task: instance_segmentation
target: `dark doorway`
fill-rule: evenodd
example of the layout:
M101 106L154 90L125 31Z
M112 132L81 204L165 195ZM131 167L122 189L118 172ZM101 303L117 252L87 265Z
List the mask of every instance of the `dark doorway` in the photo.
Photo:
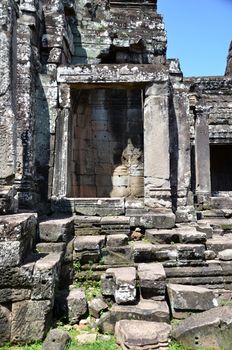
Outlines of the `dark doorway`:
M69 196L74 197L142 197L144 185L143 174L143 122L142 99L141 89L97 89L79 90L77 89L72 91L72 131L70 156L72 157L71 162L71 167L69 170L70 180Z
M212 192L227 191L232 191L232 144L226 145L210 145L210 156L211 178L211 186Z

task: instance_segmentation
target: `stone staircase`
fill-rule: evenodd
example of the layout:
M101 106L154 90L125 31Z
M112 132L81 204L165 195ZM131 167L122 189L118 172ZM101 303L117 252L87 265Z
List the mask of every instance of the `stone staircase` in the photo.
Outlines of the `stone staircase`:
M162 213L154 213L153 217L139 215L139 211L130 209L129 216L118 215L112 216L105 216L105 207L103 216L93 215L87 215L85 205L85 213L62 218L52 217L39 223L40 238L41 242L37 244L37 249L42 253L57 252L62 252L62 263L59 290L62 296L62 288L67 288L72 281L73 266L78 265L83 277L91 268L92 278L101 278L102 294L100 298L111 305L108 311L103 313L99 320L96 320L98 328L105 332L115 332L115 326L122 320L148 322L155 324L168 324L172 318L186 318L190 313L200 312L216 306L226 304L232 300L232 252L227 250L232 248L232 219L223 217L207 217L193 223L177 224L168 226L166 220L162 228ZM76 295L84 294L74 288L66 295L70 310L75 308L78 302Z

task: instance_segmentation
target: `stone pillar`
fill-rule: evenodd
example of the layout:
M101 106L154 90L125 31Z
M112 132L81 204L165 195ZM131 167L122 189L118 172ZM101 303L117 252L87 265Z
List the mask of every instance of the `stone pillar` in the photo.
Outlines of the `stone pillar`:
M196 117L195 124L195 157L196 179L196 188L197 202L202 203L207 200L211 193L210 165L210 158L209 137L208 116L210 107L201 105L197 105L195 108Z
M172 195L176 196L174 206L176 210L176 222L187 222L195 220L195 212L193 204L193 194L190 190L191 176L190 143L190 128L188 115L189 111L189 100L187 91L184 89L179 87L178 89L174 89L173 93L172 106L170 106L170 130L171 148L172 150L171 155L172 159L171 164L171 185L177 188Z
M169 137L169 84L168 77L166 81L155 83L148 87L145 92L146 94L144 108L144 188L144 200L146 206L154 208L171 208L170 174Z
M54 165L53 185L53 189L52 194L56 197L62 197L66 196L67 192L68 168L68 143L69 121L69 110L64 108L59 114L57 119L56 128L55 154Z

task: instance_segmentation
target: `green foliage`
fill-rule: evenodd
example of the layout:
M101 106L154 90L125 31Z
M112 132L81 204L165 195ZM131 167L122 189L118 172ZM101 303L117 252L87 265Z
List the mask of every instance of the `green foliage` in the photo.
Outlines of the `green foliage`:
M191 350L193 349L188 349L177 343L173 341L169 346L169 350ZM197 350L214 350L212 349L204 349L200 348ZM221 350L223 350L222 348Z
M98 340L93 343L82 345L78 345L76 341L72 341L68 350L108 350L118 350L120 349L117 345L113 336L110 340L106 341L102 340Z
M81 270L81 265L79 261L80 260L76 260L73 264L75 276L74 277L74 285L79 288L83 288L85 291L86 297L88 301L92 300L95 297L100 294L101 290L101 283L99 279L98 281L94 275L94 273L92 267L92 263L93 262L89 261L89 269L84 271Z
M1 347L0 346L0 350L41 350L42 346L42 344L38 342L28 345L16 346L8 344Z
M171 344L169 346L169 350L186 350L182 345L178 344L175 342L171 342Z

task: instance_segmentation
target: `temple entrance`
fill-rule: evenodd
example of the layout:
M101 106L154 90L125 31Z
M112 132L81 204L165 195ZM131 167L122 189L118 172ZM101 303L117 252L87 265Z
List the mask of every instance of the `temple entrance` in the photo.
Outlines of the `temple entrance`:
M232 191L232 144L217 145L213 144L214 145L210 145L210 158L211 186L212 194L217 194L217 192L225 192Z
M68 196L89 198L94 197L143 197L144 189L143 119L142 100L142 90L138 89L87 89L86 90L74 89L71 92L72 106L72 118L70 131L69 160L69 173Z

